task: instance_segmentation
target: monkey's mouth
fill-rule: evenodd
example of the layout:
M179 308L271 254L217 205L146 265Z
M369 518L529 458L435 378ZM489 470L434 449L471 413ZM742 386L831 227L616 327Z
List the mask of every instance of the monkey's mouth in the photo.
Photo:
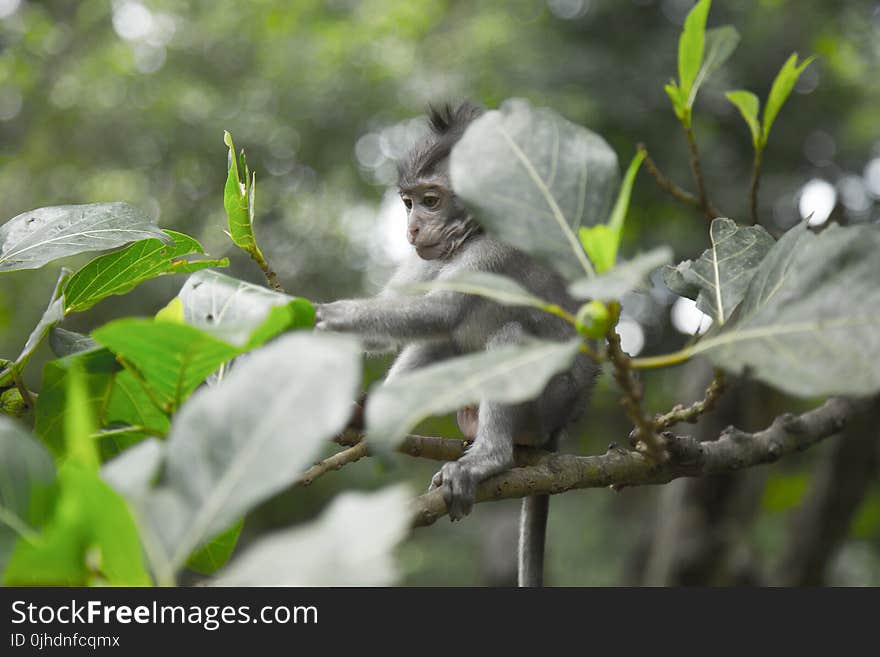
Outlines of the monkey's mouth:
M426 254L430 254L438 251L441 243L440 240L436 242L427 244L415 244L414 246L418 254L422 256Z

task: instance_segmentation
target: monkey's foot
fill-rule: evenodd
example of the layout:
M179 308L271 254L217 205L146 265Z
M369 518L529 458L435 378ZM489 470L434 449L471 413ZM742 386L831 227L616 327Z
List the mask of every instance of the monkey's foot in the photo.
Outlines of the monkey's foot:
M451 520L460 520L471 512L475 501L475 492L478 481L470 469L457 462L447 462L433 477L428 490L433 490L439 487L443 490L443 495Z

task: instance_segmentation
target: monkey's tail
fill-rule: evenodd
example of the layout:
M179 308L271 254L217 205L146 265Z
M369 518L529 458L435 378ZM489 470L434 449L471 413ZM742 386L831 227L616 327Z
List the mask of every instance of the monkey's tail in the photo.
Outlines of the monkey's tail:
M519 587L543 587L544 556L546 528L549 510L549 495L543 494L523 498L522 503L520 521L518 583Z

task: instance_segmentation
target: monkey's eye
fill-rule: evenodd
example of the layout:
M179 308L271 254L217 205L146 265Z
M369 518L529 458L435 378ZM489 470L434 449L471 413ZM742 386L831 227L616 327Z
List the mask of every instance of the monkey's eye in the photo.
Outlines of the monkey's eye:
M431 209L436 208L440 200L438 196L430 195L423 198L423 203L426 208Z
M409 198L403 198L403 202L407 210L410 210L412 207L412 200Z

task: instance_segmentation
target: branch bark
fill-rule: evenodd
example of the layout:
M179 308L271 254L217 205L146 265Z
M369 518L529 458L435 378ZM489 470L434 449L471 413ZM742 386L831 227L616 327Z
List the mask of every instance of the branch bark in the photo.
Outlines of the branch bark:
M639 453L614 448L600 456L579 456L533 452L518 457L518 462L528 463L528 467L519 467L486 480L477 488L476 503L541 494L558 494L572 489L606 487L620 488L639 485L662 484L678 478L730 472L774 461L788 454L801 451L842 430L851 414L866 402L832 397L821 406L798 416L787 414L779 416L764 430L750 434L731 427L726 428L716 441L702 443L691 437L663 434L670 460L658 463ZM440 489L415 498L413 505L413 527L428 526L447 513Z

